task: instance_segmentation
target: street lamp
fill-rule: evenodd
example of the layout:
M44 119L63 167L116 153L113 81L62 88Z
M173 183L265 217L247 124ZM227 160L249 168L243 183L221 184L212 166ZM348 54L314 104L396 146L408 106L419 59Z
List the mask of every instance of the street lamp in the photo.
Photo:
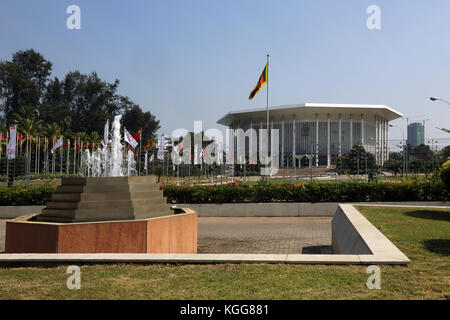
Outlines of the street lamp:
M430 100L434 102L435 101L442 101L448 104L449 106L450 104L450 102L447 101L443 99L434 97L430 97Z

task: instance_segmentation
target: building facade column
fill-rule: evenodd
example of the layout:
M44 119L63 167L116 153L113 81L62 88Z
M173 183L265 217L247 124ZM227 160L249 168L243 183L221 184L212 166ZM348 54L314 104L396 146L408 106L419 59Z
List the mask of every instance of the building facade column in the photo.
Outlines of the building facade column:
M341 114L339 114L338 117L338 136L339 134L338 141L338 152L340 158L342 155L342 123Z
M375 116L375 152L376 164L379 165L379 156L378 152L379 136L378 116Z
M361 114L361 144L364 148L365 150L365 127L364 116L365 115Z
M295 157L296 152L295 148L296 146L295 139L296 133L296 129L295 116L293 119L293 128L292 132L293 138L293 145L292 156L292 160L293 168L296 168Z
M253 140L253 124L251 119L250 124L250 132L249 145L248 154L245 155L249 158L249 164L250 162L250 155L254 141Z
M331 165L331 156L330 151L331 153L330 147L331 143L330 128L330 114L328 114L327 117L327 167L329 168Z
M384 132L386 130L384 120L385 119L381 118L381 165L385 164L384 163L385 151L386 140L386 136Z
M317 112L316 115L316 143L315 147L316 163L316 167L320 166L319 165L319 118Z
M284 123L284 119L282 119L281 124L281 136L282 134L281 140L282 138L281 145L281 162L283 167L285 167L284 161L285 159L285 153L284 155L285 149L285 144L284 146L285 140L285 132Z
M389 143L388 145L389 139L389 124L387 120L385 120L385 128L386 126L385 134L385 142L386 140L385 154L386 156L385 161L389 160Z
M352 114L350 114L350 145L349 147L351 151L353 147L353 123Z

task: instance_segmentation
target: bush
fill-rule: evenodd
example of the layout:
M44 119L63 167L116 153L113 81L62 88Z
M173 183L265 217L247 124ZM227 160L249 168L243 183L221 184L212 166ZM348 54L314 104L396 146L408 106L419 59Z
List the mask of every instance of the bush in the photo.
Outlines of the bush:
M444 184L448 191L450 191L450 159L449 157L448 161L443 164L441 169L440 172L440 176Z
M34 205L44 205L48 202L51 197L51 194L55 191L55 187L48 184L46 185L25 187L21 186L5 187L0 187L0 205L5 206L11 206Z
M445 189L443 183L426 181L421 182L413 181L412 182L390 183L343 182L311 183L258 183L257 185L243 184L188 186L177 186L171 185L161 186L169 203L244 203L277 202L366 202L391 201L446 201L450 199L449 191Z

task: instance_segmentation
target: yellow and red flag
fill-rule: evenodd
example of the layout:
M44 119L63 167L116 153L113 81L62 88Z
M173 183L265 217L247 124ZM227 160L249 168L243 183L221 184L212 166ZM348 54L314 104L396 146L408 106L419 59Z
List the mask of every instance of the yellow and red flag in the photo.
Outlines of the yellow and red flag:
M133 140L140 141L141 137L141 133L142 129L139 129L138 131L133 138L135 139Z
M253 90L251 92L249 96L249 100L252 100L254 96L258 93L263 85L268 82L268 65L267 63L259 79L257 84Z

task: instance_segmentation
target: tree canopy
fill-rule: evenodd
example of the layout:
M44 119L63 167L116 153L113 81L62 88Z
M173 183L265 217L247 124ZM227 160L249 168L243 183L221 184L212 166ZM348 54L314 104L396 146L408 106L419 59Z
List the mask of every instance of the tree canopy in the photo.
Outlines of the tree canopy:
M142 127L144 141L155 135L159 127L159 121L148 111L144 112L141 108L128 97L118 94L119 80L117 79L112 83L102 80L95 71L85 75L76 70L69 72L61 80L57 77L51 78L53 64L33 49L23 51L19 51L13 54L11 61L0 61L0 122L3 127L7 127L15 123L22 123L33 124L37 131L45 132L45 128L56 125L64 136L72 136L79 132L83 132L89 135L94 132L102 132L106 120L112 121L115 115L123 114L123 121L128 130L135 133Z

